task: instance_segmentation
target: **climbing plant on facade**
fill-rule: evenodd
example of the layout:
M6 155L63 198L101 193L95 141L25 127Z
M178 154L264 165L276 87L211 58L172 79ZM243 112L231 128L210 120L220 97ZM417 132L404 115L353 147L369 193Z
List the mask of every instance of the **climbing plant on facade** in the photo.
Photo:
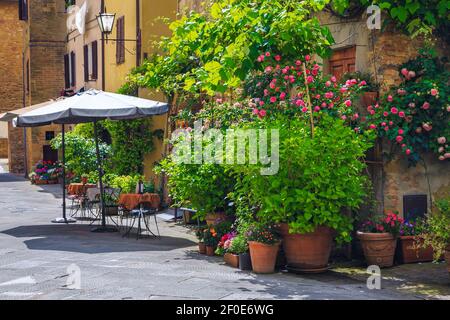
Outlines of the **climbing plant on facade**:
M422 50L419 56L401 66L400 70L401 84L391 88L379 104L367 107L369 113L368 124L370 129L376 129L380 136L391 140L408 158L411 164L418 163L423 152L434 152L439 160L444 161L450 159L449 139L450 135L450 93L449 84L450 74L446 69L444 61L437 58L433 52Z

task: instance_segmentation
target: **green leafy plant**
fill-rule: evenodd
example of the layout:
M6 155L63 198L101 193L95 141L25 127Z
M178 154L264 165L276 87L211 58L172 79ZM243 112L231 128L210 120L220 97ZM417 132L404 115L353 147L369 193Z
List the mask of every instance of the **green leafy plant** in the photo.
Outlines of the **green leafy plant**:
M435 202L435 211L427 215L425 223L425 229L426 231L423 235L423 247L431 246L433 248L435 260L439 260L445 252L446 248L449 249L450 243L450 197L446 197L448 198L441 199Z
M258 128L275 128L279 130L280 139L279 150L279 170L277 174L264 176L259 173L260 166L256 165L237 166L234 169L238 177L238 182L235 193L250 196L250 204L256 208L255 212L258 219L266 223L288 223L291 232L296 233L312 232L317 226L324 225L336 230L338 242L349 241L352 228L352 220L350 216L343 214L344 208L357 209L362 202L366 194L368 182L367 177L361 173L366 166L362 160L367 149L371 147L373 138L369 131L365 135L358 134L343 122L323 113L315 129L314 138L311 138L310 127L306 119L294 117L280 117L275 120L255 122Z
M140 180L143 180L143 177L140 175L126 175L122 176L113 174L106 174L104 177L104 181L105 185L107 185L113 188L117 188L121 190L121 193L135 193L136 191L136 187Z
M241 234L240 234L233 238L232 242L228 251L233 254L237 254L236 255L247 253L249 248L248 247L247 239L246 239L245 235Z

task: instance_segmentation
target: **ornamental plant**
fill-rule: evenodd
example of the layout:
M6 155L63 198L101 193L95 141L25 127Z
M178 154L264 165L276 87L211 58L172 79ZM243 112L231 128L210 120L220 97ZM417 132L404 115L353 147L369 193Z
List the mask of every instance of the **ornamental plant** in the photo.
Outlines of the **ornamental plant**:
M450 157L450 150L448 142L450 138L450 88L447 83L450 75L443 63L430 51L421 50L418 57L401 66L400 70L401 84L393 87L384 97L379 104L367 107L369 114L367 122L368 129L376 130L379 136L390 140L393 144L409 161L410 165L415 165L421 158L421 153L432 152L441 161L448 161Z
M222 236L219 242L216 250L216 254L219 255L223 255L228 252L231 246L233 240L236 236L238 234L234 231L230 232L229 232Z
M425 225L425 230L427 231L423 236L424 241L423 243L423 247L431 246L433 248L435 261L441 258L445 251L450 249L450 197L446 197L448 198L441 199L435 202L434 208L434 212L428 214L426 218Z
M250 226L245 235L248 241L252 241L261 243L269 245L273 245L279 243L280 239L280 236L276 230L275 225L271 224L258 223L254 223L254 224Z
M250 75L245 84L245 95L252 97L249 105L253 110L253 114L260 118L271 117L283 114L290 116L301 114L315 121L323 114L327 114L345 121L349 124L357 124L360 116L355 110L355 99L364 91L370 89L366 80L351 78L340 84L335 76L323 74L322 67L308 54L301 58L294 59L293 62L276 53L266 52L261 54L257 59L260 65L259 70ZM354 129L360 131L359 126Z
M301 117L293 117L281 116L273 120L262 119L248 125L248 127L269 129L274 128L279 130L279 172L273 175L260 175L260 165L242 165L234 168L238 181L235 192L235 198L251 198L243 204L255 208L255 216L264 223L288 223L291 233L304 233L313 232L316 227L323 225L336 230L338 242L351 241L352 220L351 216L343 214L344 207L355 211L364 200L367 193L368 177L362 173L366 165L362 160L366 151L372 146L373 136L368 132L359 135L342 120L334 118L324 113L314 129L314 138L311 138L311 130L308 120Z
M400 226L400 230L399 232L400 236L419 236L423 235L426 231L425 225L425 221L422 219L418 219L414 221L404 221L402 225Z
M391 211L387 211L386 215L382 216L377 216L362 223L359 229L361 232L374 233L390 233L395 236L400 235L400 232L404 223L404 220L398 216L398 214Z
M242 234L238 234L232 239L228 252L229 252L236 255L247 253L249 249L248 244L246 237Z

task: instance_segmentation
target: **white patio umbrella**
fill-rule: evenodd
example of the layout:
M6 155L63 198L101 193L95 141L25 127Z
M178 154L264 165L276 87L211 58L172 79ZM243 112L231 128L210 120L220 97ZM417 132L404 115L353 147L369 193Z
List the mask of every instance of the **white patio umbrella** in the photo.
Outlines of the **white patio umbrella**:
M32 127L53 124L62 124L62 143L63 163L65 163L65 124L74 124L92 122L94 123L94 130L98 167L100 190L100 197L102 216L102 226L93 231L103 232L116 231L106 226L106 220L103 196L103 184L102 180L103 172L99 149L97 122L104 119L115 120L126 120L142 118L167 113L169 109L169 104L125 95L100 91L100 90L91 89L68 98L62 99L17 116L13 121L14 126L21 127ZM53 222L60 223L66 223L73 222L66 218L65 184L65 168L63 165L63 218L54 220Z

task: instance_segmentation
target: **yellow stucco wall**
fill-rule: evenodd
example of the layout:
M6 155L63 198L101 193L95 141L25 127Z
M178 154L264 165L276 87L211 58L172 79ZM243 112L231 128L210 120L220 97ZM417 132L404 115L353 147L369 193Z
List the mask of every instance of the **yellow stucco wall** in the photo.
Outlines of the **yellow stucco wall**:
M166 36L170 35L170 30L158 17L164 17L175 19L179 2L175 0L158 0L154 1L144 0L139 1L140 9L140 26L142 35L141 61L143 61L144 52L150 55L155 52L154 41L159 40L162 36ZM133 41L125 41L125 62L120 64L116 63L116 41L109 41L105 47L106 85L106 91L116 92L125 82L127 74L136 66L136 61L137 43ZM116 31L116 26L117 18L125 16L125 39L136 39L136 0L106 0L105 4L108 12L116 13L116 20L114 28L110 38L114 40L117 36ZM154 176L153 171L153 164L157 161L161 159L163 152L163 142L155 137L154 142L155 150L146 156L144 163L144 172L147 180ZM161 101L165 101L165 97L161 94L147 90L139 90L139 97ZM150 130L165 129L167 119L167 115L155 116L152 121L153 125Z

